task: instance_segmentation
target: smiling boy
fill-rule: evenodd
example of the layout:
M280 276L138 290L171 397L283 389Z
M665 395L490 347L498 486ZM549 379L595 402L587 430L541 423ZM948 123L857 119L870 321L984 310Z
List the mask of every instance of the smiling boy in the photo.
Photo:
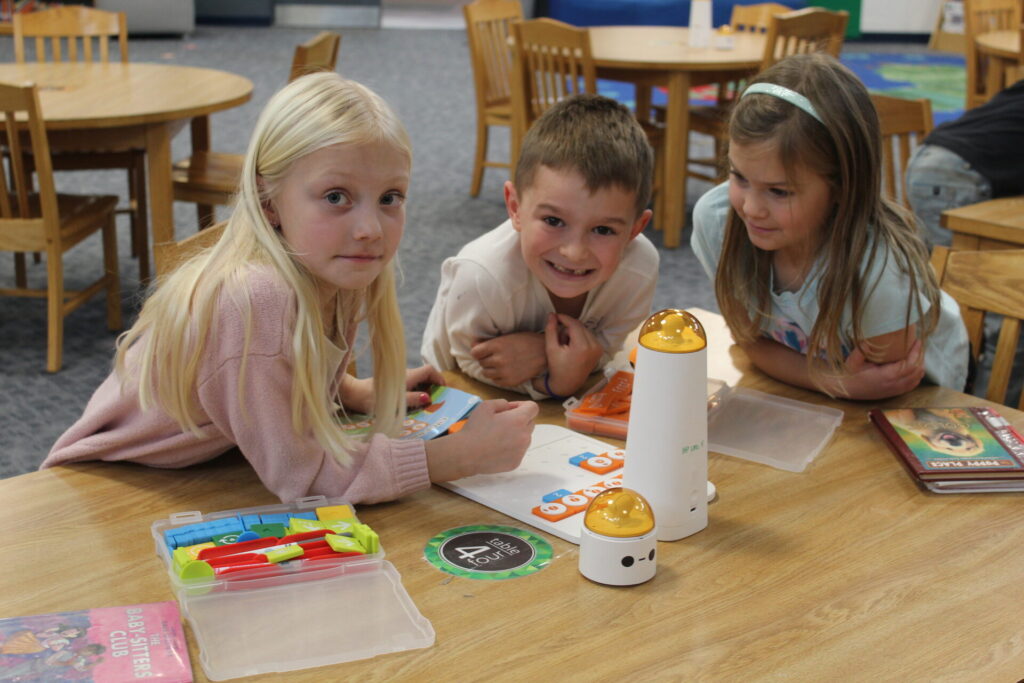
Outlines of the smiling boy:
M441 370L458 369L482 381L540 398L570 396L621 347L624 337L649 314L658 272L658 252L641 233L648 221L654 155L643 131L628 109L613 100L598 95L578 95L554 105L537 120L525 136L513 180L505 183L504 194L510 220L471 242L443 263L440 287L425 329L421 352L425 361Z

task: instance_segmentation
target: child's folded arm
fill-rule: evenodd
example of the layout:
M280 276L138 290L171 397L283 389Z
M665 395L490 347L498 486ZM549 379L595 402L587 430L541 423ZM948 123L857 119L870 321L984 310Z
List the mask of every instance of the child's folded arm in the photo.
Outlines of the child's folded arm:
M291 415L291 382L293 370L289 361L282 355L249 354L247 362L244 389L239 393L238 380L240 359L233 359L222 364L199 388L200 403L218 429L237 445L266 487L285 503L307 495L320 494L347 497L353 503L393 499L428 485L425 455L422 445L405 447L405 442L379 443L377 436L370 445L358 444L350 454L352 463L345 468L315 440L311 433L295 434Z

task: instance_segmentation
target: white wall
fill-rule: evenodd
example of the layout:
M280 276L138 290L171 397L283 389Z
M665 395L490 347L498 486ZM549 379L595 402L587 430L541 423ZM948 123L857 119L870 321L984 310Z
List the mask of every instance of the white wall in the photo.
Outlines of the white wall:
M933 31L943 0L862 0L860 29L862 33L918 33L929 34Z

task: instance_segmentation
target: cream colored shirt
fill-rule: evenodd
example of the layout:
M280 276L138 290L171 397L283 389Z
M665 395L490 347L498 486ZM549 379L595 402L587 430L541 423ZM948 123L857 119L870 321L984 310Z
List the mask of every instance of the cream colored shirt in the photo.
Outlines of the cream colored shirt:
M421 351L424 361L441 370L459 370L483 382L494 384L484 377L481 366L469 353L474 342L517 332L543 332L548 316L554 309L549 294L541 282L528 268L521 254L519 236L508 220L496 228L465 245L457 255L444 260L437 295L424 332ZM640 235L629 243L617 268L609 280L589 292L579 319L595 336L606 351L599 364L605 365L621 346L626 335L649 315L658 274L659 254L647 237ZM532 398L546 398L527 381L516 389Z

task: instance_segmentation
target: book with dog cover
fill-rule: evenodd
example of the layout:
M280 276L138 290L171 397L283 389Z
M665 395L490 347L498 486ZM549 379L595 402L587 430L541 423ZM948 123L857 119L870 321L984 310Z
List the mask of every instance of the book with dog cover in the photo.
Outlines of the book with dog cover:
M943 492L991 489L996 490L1014 490L1013 480L1020 480L1020 490L1024 490L1024 439L995 409L988 407L948 407L944 408L906 408L869 411L869 417L910 472L923 484L947 482L941 485L928 485L929 489Z

